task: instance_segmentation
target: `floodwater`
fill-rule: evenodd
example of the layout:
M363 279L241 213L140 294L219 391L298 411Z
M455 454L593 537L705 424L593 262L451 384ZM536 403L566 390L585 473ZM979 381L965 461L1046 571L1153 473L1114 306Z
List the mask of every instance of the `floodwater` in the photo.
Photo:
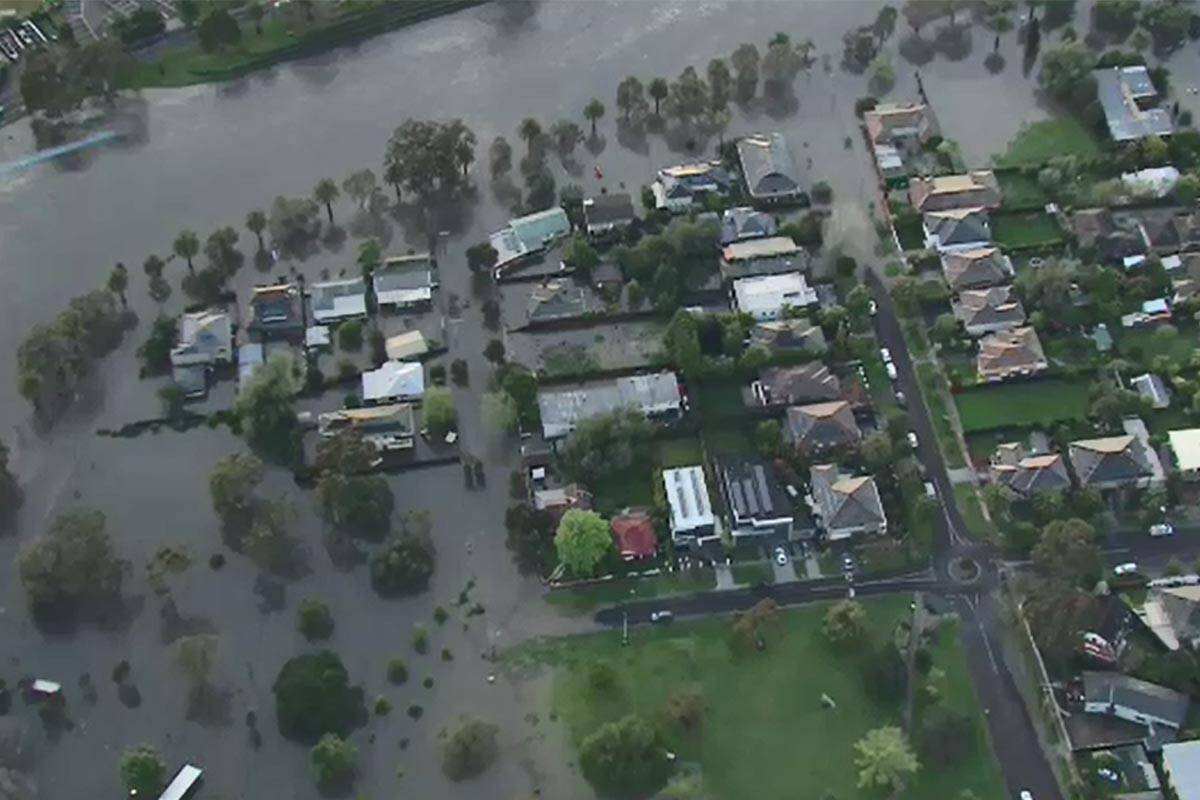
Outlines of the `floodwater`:
M154 742L173 766L189 760L209 769L205 797L316 797L304 748L283 741L275 730L270 686L282 661L308 648L295 629L295 606L302 598L319 598L331 605L338 628L331 643L369 699L386 693L395 709L353 736L362 759L361 796L508 797L541 787L546 797L581 796L560 731L528 718L545 683L486 682L493 668L480 654L533 635L587 630L588 621L560 617L539 600L540 585L517 575L502 542L510 456L481 430L477 405L488 371L480 352L488 338L462 252L510 216L488 186L485 148L500 133L521 150L515 129L521 118L576 118L593 95L610 106L593 149L580 148L578 173L558 182L636 191L658 167L680 156L659 136L619 142L612 102L618 82L629 74L670 77L752 40L762 48L778 30L817 42L818 65L797 80L794 108L738 108L726 134L783 129L801 169L830 182L840 203L864 208L872 199L872 174L852 110L867 81L839 69L841 33L875 18L878 2L590 2L543 2L530 19L515 21L489 5L224 85L149 92L123 103L118 124L135 135L71 161L4 176L0 189L0 433L28 494L19 536L0 542L0 641L4 642L0 674L10 685L26 674L63 681L76 727L52 744L38 733L37 775L45 798L119 796L118 754L131 743ZM439 563L430 591L416 598L382 602L370 590L365 568L337 570L323 549L311 499L281 473L270 474L271 490L291 496L300 511L295 531L310 549L312 574L287 586L282 610L263 611L254 592L256 570L237 554L221 572L208 569L208 556L222 548L207 494L207 475L216 461L241 446L227 431L202 429L124 439L97 437L93 431L158 414L155 381L138 381L134 352L155 312L139 265L150 252L166 255L176 233L186 226L204 235L283 195L307 194L321 177L341 178L364 166L378 170L390 130L407 118L463 118L478 136L477 198L446 222L437 326L445 322L449 356L470 362L471 386L456 390L465 449L489 465L486 489L466 490L457 465L391 477L399 509L430 510ZM31 625L11 562L21 542L39 533L55 512L78 504L104 509L119 552L133 566L126 588L143 609L125 630L48 637ZM117 260L130 265L130 302L143 324L102 366L103 398L44 435L35 432L15 387L15 347L29 327L53 317L71 297L102 283ZM920 70L947 136L958 140L969 163L982 164L1027 121L1045 116L1021 72L1015 35L1002 37L1009 66L996 77L982 67L992 36L976 28L974 48L962 61L934 60ZM179 613L221 636L218 683L232 693L231 720L225 728L184 721L185 683L163 641L159 599L146 585L144 564L165 543L189 548L193 567L170 582ZM438 774L437 733L464 712L501 724L503 756L485 780L451 786ZM353 236L340 248L271 270L299 269L310 277L350 267L357 241ZM465 621L459 609L442 629L432 625L432 608L450 605L471 578L486 614ZM30 156L34 150L28 124L0 129L0 164ZM121 659L128 660L143 703L126 709L108 676ZM408 657L413 678L402 688L386 685L384 665L393 654ZM417 656L408 645L417 620L434 628L431 656ZM907 100L916 89L912 67L897 56L898 85L890 97ZM243 717L256 709L264 741L260 752L249 748ZM424 245L412 232L390 224L392 252ZM100 691L97 705L85 705L75 686L87 672ZM180 263L171 263L172 313L181 309ZM235 281L242 292L263 276L247 263ZM415 723L403 711L414 702L426 710ZM344 223L354 212L345 200L334 211ZM244 232L241 248L251 255L254 240ZM440 661L441 647L452 650L454 661Z

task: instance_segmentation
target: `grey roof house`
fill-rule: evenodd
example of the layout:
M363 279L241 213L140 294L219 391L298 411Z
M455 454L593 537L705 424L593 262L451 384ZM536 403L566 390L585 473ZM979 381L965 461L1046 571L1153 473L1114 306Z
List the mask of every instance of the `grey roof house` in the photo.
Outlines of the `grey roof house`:
M1151 727L1163 727L1173 730L1179 730L1185 722L1190 705L1190 698L1186 695L1163 686L1134 678L1117 672L1083 671L1085 707L1087 713L1104 714Z
M500 274L504 268L534 254L541 252L551 245L569 234L571 230L571 223L564 209L558 205L547 210L512 219L505 228L491 235L489 242L497 252L496 273Z
M843 399L828 402L796 406L787 408L784 430L785 439L794 446L810 453L858 443L863 437L849 403Z
M723 247L738 241L771 237L775 235L777 226L773 216L750 207L743 206L727 209L723 213L721 219L720 245Z
M246 329L264 339L298 339L303 336L305 327L304 316L299 289L293 283L254 287L250 305L250 320Z
M322 324L348 319L365 317L367 313L366 296L366 285L362 277L313 283L308 288L310 314L315 323Z
M1134 377L1130 381L1130 385L1141 396L1150 402L1152 407L1157 410L1168 408L1171 402L1171 394L1164 382L1158 375L1151 373L1145 373Z
M799 174L783 135L779 131L766 134L757 134L740 139L736 146L748 193L753 201L760 203L782 203L796 201L803 195L799 181Z
M999 445L990 463L990 476L994 482L1023 497L1028 497L1041 492L1064 490L1070 487L1070 478L1063 456L1057 453L1029 454L1021 444L1013 442Z
M567 280L553 279L535 287L530 296L527 312L529 322L536 323L579 317L588 313L590 309L587 290Z
M427 253L388 258L372 273L372 282L377 304L381 307L409 307L431 302L434 284L431 256Z
M668 521L674 543L678 546L684 546L718 540L719 536L703 467L698 465L664 469L662 475L669 512Z
M633 222L636 217L631 197L625 193L603 194L587 198L583 202L583 210L587 234L598 235L624 228Z
M760 370L758 380L752 383L751 391L762 405L809 403L843 399L841 383L825 364L818 362L810 362L803 365L787 367L768 367Z
M1123 486L1149 486L1154 478L1154 470L1147 447L1138 437L1128 434L1074 441L1069 444L1069 456L1077 478L1083 487L1112 488Z
M1094 71L1098 97L1104 112L1110 134L1114 141L1131 141L1153 136L1167 137L1173 132L1173 124L1168 109L1157 107L1159 95L1144 64L1136 66L1102 68Z
M1107 208L1077 210L1071 217L1071 227L1080 248L1094 248L1101 259L1107 262L1119 262L1131 256L1141 255L1147 252L1148 246L1137 218L1126 214L1115 214Z
M791 504L772 468L757 458L722 458L715 466L730 518L730 531L735 539L752 536L773 535L790 538L792 533L793 514Z
M979 249L991 243L991 232L989 219L985 209L977 208L956 209L926 213L923 218L926 247L941 252Z
M962 291L951 304L954 314L962 323L967 333L972 336L980 336L989 333L1011 329L1024 323L1026 319L1025 311L1020 301L1016 296L1011 286L995 286L995 287Z
M719 267L723 279L728 282L743 278L806 271L810 263L808 253L787 236L772 236L760 238L738 240L722 247Z
M543 436L547 439L559 438L572 432L578 423L584 419L623 408L635 408L648 417L660 419L677 417L681 411L681 399L677 377L671 371L629 376L566 387L547 388L539 391L538 400L543 429Z
M704 196L711 194L722 195L729 191L731 180L727 172L718 161L702 161L677 165L660 169L651 189L655 199L656 208L669 210L674 213L680 213L701 202Z
M814 513L828 540L840 540L849 538L857 534L876 534L886 532L887 522L876 484L870 476L849 476L841 474L836 464L814 465L809 472Z

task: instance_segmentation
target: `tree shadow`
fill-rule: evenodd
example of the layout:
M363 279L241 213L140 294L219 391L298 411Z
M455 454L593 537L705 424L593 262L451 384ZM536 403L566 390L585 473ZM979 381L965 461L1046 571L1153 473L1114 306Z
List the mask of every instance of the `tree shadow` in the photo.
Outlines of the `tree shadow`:
M218 687L206 681L192 686L188 693L185 716L188 721L196 722L205 727L225 728L233 725L233 691L227 688Z
M250 89L250 80L244 76L219 83L216 88L215 95L218 99L235 98L243 97Z
M305 84L313 88L323 88L333 82L337 77L340 71L337 62L341 59L336 49L326 51L319 55L293 62L291 66L291 72Z
M649 155L649 148L646 124L621 119L617 120L617 143L624 148L641 155Z
M275 263L272 258L270 252L265 248L257 250L253 257L253 262L256 270L260 272L268 272Z
M394 234L392 226L388 222L384 215L360 210L356 212L348 227L351 234L357 238L373 238L379 241L380 245L385 248L390 244Z
M347 238L347 234L344 228L336 224L327 226L321 240L326 249L332 252L336 253L342 250Z
M763 101L763 111L770 118L774 120L780 120L793 115L798 111L799 102L792 85L787 85L775 89L768 93L764 92Z
M286 585L281 581L275 579L263 571L256 578L253 590L254 595L258 598L257 606L261 614L267 614L281 611L286 606Z
M509 175L505 175L492 181L491 186L492 193L497 203L507 208L520 204L522 195L520 187L513 181Z
M178 610L174 598L168 597L160 607L160 635L163 645L169 645L181 638L201 634L212 634L216 632L216 626L206 617L184 617Z
M596 134L588 136L585 142L586 149L594 156L599 156L604 150L607 144L607 138L602 134L597 132Z
M917 34L910 34L900 41L898 51L903 59L914 66L923 66L932 61L936 54L934 45Z
M137 709L142 703L142 696L140 691L135 684L127 681L118 684L117 692L117 696L122 705L129 709Z
M87 625L108 632L119 632L127 629L144 608L144 597L139 595L128 598L121 596L94 598L77 601L63 601L52 604L40 604L32 607L31 614L35 626L42 635L49 637L73 637L80 627Z
M433 198L428 206L430 226L430 236L435 240L443 231L453 236L458 236L472 229L479 197L476 187L470 186L450 195L443 195Z
M350 536L338 531L331 530L323 538L323 544L333 566L341 572L349 572L367 561L367 553L358 546L354 539Z
M965 24L948 24L940 27L935 31L934 48L952 62L962 61L969 56L973 48L973 38L970 25Z

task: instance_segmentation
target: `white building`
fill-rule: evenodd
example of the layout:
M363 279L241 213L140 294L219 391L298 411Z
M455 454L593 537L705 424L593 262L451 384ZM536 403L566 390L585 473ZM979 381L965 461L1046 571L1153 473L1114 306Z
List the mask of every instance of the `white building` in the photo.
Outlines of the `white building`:
M681 397L677 378L673 372L659 372L585 383L574 386L543 389L537 394L544 438L551 439L569 435L581 420L625 408L636 409L649 418L666 419L678 417L681 412Z
M758 321L770 321L782 318L788 308L800 308L818 303L818 295L807 283L803 275L797 272L769 275L737 279L733 284L734 302L738 310L751 315Z
M179 326L178 342L171 350L170 357L172 365L176 367L225 363L233 363L233 339L231 322L228 314L210 311L201 311L182 315Z
M1163 771L1178 800L1200 800L1200 739L1166 744L1162 747L1162 757Z
M321 324L348 319L365 317L367 313L365 282L360 278L321 282L311 284L308 291L312 320Z
M675 545L679 546L716 540L719 535L716 529L715 521L703 467L698 465L663 470L663 478L666 497L670 511L669 525Z
M420 363L389 361L376 370L365 372L361 375L363 401L370 404L419 399L424 395L424 368Z

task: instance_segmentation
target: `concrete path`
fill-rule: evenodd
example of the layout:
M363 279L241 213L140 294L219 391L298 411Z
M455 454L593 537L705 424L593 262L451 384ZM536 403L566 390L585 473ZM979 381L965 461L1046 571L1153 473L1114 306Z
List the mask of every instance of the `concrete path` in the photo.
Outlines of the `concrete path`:
M781 565L772 558L771 562L773 570L774 579L774 583L778 585L795 581L797 578L794 566L790 560L786 563Z
M974 483L976 476L975 471L969 467L947 469L947 474L951 482L955 484Z
M730 565L718 563L715 567L716 583L715 588L717 591L737 589L735 580Z
M808 555L804 561L804 568L808 579L818 579L822 577L819 563L815 555Z

